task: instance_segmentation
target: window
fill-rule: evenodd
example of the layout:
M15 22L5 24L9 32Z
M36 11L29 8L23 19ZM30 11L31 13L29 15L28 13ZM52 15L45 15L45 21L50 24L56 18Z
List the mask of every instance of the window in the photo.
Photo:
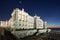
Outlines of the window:
M23 25L24 27L24 24Z
M16 14L13 15L13 19L15 22L16 18Z
M25 18L24 14L23 16L22 14L22 20L26 19Z
M22 19L18 20L21 21L21 20Z
M25 26L27 26L26 24Z
M24 23L24 20L23 21Z
M18 25L21 26L21 24Z
M27 23L27 15L25 20L26 20Z

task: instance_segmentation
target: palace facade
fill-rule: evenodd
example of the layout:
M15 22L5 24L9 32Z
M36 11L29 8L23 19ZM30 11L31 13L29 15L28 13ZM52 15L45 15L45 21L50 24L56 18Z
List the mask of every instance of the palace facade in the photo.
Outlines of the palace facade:
M46 26L47 22L45 23L39 16L35 15L36 16L30 16L26 11L25 13L24 9L20 10L21 9L17 8L15 9L14 9L11 15L11 16L10 20L6 21L0 21L0 26L3 27L7 27L19 29L30 29L37 28L38 29L43 28L47 28L47 24Z
M24 9L20 10L21 9L18 8L14 9L11 15L11 18L7 21L8 20L4 21L0 21L0 27L8 28L9 31L9 29L12 30L11 32L18 37L24 37L30 35L32 35L36 33L36 35L40 34L41 33L47 32L47 22L43 21L40 17L41 16L34 15L36 16L30 16L26 11L25 13ZM48 29L48 33L49 32L52 30Z

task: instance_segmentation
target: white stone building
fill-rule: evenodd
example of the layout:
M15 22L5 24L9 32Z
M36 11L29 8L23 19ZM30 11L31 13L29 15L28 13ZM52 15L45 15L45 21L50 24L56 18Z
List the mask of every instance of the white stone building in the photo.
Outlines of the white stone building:
M47 22L45 22L47 21L43 22L43 26L46 30L48 26L47 27Z
M0 27L7 27L8 26L8 22L6 21L0 21Z
M44 22L40 17L35 15L34 17L30 16L27 12L24 11L24 9L20 10L21 9L17 8L15 9L14 9L11 15L11 18L7 21L2 21L1 20L0 25L4 27L4 26L12 28L21 29L29 29L38 28L36 29L45 28L43 27L47 28L46 25L47 27L47 22Z
M27 12L24 11L24 9L21 10L17 8L13 10L12 15L13 22L15 25L14 26L19 29L27 29L34 28L34 17L30 16ZM31 22L31 20L32 20L32 21Z
M43 27L43 21L40 17L35 15L34 18L35 22L34 20L35 24L34 24L36 29L42 29Z
M5 27L8 28L13 29L12 34L13 32L16 36L20 37L29 36L27 35L32 35L37 32L37 29L39 29L37 34L39 34L47 31L48 30L43 28L47 28L47 22L44 22L40 17L35 15L34 17L29 15L28 13L23 10L25 9L19 10L21 9L17 8L15 9L14 9L11 15L11 18L7 21L0 21L0 25L1 27ZM18 28L18 32L17 30ZM22 28L22 32L21 30ZM24 29L24 30L23 31L23 29Z

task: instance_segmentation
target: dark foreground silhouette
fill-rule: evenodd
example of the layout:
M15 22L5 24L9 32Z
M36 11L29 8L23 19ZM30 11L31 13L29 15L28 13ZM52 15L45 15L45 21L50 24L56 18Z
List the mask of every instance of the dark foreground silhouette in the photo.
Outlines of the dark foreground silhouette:
M49 33L42 33L36 36L35 34L30 36L27 36L23 38L18 39L20 38L18 38L9 31L8 31L4 29L4 34L2 35L0 31L0 40L60 40L60 32L56 32L55 30L55 32L53 31Z
M4 35L1 35L0 33L0 40L21 40L19 39L9 31L5 30L4 31Z

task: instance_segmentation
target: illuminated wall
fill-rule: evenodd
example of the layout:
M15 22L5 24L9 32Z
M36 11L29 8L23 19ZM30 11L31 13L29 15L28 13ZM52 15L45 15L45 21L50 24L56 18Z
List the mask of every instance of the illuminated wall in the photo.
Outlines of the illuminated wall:
M20 10L21 9L17 8L15 9L14 9L11 15L11 17L9 21L2 21L0 22L0 26L3 26L4 28L4 26L13 28L22 29L28 29L32 28L30 29L37 28L37 29L40 28L46 27L46 25L48 23L44 23L44 22L40 17L35 15L34 17L30 16L27 12L24 11L24 9ZM44 26L43 27L43 25L44 25Z

